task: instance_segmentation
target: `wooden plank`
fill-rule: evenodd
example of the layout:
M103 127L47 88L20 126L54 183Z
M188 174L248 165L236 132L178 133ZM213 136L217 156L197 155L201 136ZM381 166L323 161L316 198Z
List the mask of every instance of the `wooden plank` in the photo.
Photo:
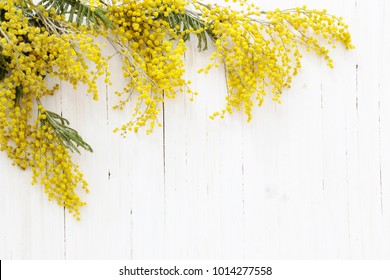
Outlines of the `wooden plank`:
M382 119L384 119L383 112L384 108L379 109L380 99L380 89L381 83L380 76L381 64L385 62L379 55L383 33L378 31L384 31L383 27L385 16L383 12L385 1L376 1L374 5L370 5L364 1L358 1L357 17L368 16L373 20L367 21L360 20L357 27L359 31L358 46L357 98L358 106L358 151L359 163L357 176L359 180L361 210L362 236L362 248L364 257L369 258L374 256L378 258L389 256L389 248L384 247L384 241L388 239L388 234L384 231L383 208L384 203L383 198L383 185L381 184L380 129L379 119L382 111Z
M278 0L261 3L263 9L284 8L306 4L310 8L327 8L330 13L344 16L350 27L357 50L346 52L340 47L333 51L335 70L328 69L323 61L311 53L303 60L303 69L293 83L293 88L285 92L282 105L276 105L268 98L262 108L255 108L253 121L248 125L240 112L221 120L210 121L209 115L223 108L226 89L223 69L216 69L207 75L197 75L196 70L206 64L213 49L201 54L196 51L196 41L191 42L185 57L187 77L193 81L193 88L200 93L192 104L185 93L166 102L161 116L164 126L148 137L141 133L124 139L112 133L113 129L130 119L131 107L122 112L110 109L117 102L114 92L126 84L119 71L121 63L117 55L111 62L113 87L107 87L99 81L100 100L94 103L81 86L76 92L65 84L61 84L61 94L43 101L51 110L61 112L93 147L96 152L75 157L90 184L91 194L81 196L89 203L82 211L82 222L77 222L54 203L48 203L40 186L29 188L31 171L22 172L12 166L4 154L0 155L0 259L241 259L386 258L390 256L390 147L390 118L389 75L390 21L386 13L389 9L388 1L380 0L368 2L360 0L327 1L299 0L287 2ZM105 48L106 53L112 52L112 48Z
M31 178L32 174L31 170L23 171L11 165L11 161L7 157L5 153L0 154L1 167L0 178L0 246L0 259L62 259L65 253L64 244L64 218L63 209L54 202L48 202L47 196L40 185L31 186ZM48 97L42 100L45 106L51 110L56 111L61 111L61 94L54 97ZM48 84L54 84L57 82L52 80Z

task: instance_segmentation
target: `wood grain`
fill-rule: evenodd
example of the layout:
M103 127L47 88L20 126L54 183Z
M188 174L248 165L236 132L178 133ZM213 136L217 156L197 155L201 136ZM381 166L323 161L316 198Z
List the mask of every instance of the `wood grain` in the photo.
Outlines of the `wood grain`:
M91 193L83 196L89 203L82 213L82 222L77 222L53 203L49 203L39 186L30 187L31 173L15 169L4 154L0 154L0 259L304 259L366 259L390 257L390 71L390 35L389 2L384 0L300 1L256 1L265 9L306 4L310 7L327 8L331 13L342 15L350 25L356 49L348 53L340 47L332 52L336 69L330 70L324 61L309 53L303 61L303 68L290 89L285 91L282 106L268 101L255 111L253 121L248 125L240 112L221 120L211 121L207 116L223 107L226 88L223 69L213 70L208 76L196 74L196 70L207 64L210 51L200 54L192 44L185 56L187 77L193 81L193 88L201 94L191 103L187 95L165 102L161 117L163 127L150 136L132 134L125 140L111 132L115 127L128 120L132 111L118 112L111 109L115 102L114 91L125 83L119 72L120 60L115 57L110 66L114 72L112 88L100 83L100 101L93 103L82 87L75 91L62 83L60 95L44 101L49 108L64 114L94 148L94 153L75 156L91 185Z

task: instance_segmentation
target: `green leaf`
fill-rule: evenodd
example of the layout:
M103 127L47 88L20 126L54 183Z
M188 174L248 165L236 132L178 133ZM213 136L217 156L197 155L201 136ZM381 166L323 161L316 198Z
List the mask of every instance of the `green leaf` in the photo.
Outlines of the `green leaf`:
M171 28L175 28L176 26L180 26L180 30L178 30L177 34L181 34L183 31L190 30L197 31L201 29L205 29L198 34L196 34L198 39L198 47L199 51L206 50L208 46L207 43L208 43L207 36L213 41L217 39L211 28L207 24L207 23L198 16L190 11L185 11L185 14L175 13L171 13L166 17L161 16L168 22ZM190 40L190 33L185 33L187 34L182 35L182 40L186 41Z
M44 123L50 125L58 138L65 147L74 152L80 153L79 147L80 147L89 152L93 152L92 147L87 143L86 143L76 130L70 127L69 128L70 123L67 119L53 112L49 111L45 111L46 119L40 121Z
M103 8L99 7L95 7L95 9L93 9L88 5L79 0L41 0L38 4L43 6L47 9L54 8L58 14L67 16L68 22L73 22L79 25L85 24L89 27L98 28L102 24L109 28L113 27L112 22L106 16L107 11Z

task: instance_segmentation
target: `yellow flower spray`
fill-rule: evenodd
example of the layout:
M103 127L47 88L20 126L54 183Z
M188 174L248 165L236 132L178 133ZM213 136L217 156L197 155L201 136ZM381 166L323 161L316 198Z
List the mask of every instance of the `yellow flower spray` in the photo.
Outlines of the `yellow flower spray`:
M216 48L210 58L212 63L197 71L207 73L214 67L225 67L227 81L226 108L213 114L210 118L223 117L235 109L244 111L250 122L254 105L262 105L265 94L271 93L274 101L280 102L283 89L291 86L292 79L301 67L302 49L314 52L325 59L329 67L333 68L333 62L329 54L329 48L335 48L338 41L348 49L353 48L348 27L341 18L328 14L326 10L311 10L304 6L287 10L264 11L244 0L225 1L238 4L242 8L234 9L230 6L212 5L194 0L140 0L106 1L43 0L36 5L30 0L0 1L0 147L16 165L23 169L31 168L33 172L33 184L40 183L49 199L68 209L76 219L80 219L80 207L86 205L78 196L77 189L81 188L88 192L88 185L78 167L72 161L71 152L79 152L80 147L92 153L92 149L62 115L48 111L41 105L40 98L56 94L59 86L49 87L45 81L49 78L57 78L74 86L85 84L93 99L98 99L97 79L104 74L106 83L110 85L108 66L109 57L103 56L95 39L99 35L106 38L123 60L122 72L128 83L117 93L121 100L113 109L124 110L129 102L135 105L129 121L117 129L124 137L129 131L136 132L144 126L148 135L157 126L161 126L159 114L165 98L172 98L181 93L196 95L190 88L190 81L185 80L183 56L186 50L186 41L190 40L192 35L198 39L198 47L201 52L211 44ZM89 69L87 61L91 61L95 69Z

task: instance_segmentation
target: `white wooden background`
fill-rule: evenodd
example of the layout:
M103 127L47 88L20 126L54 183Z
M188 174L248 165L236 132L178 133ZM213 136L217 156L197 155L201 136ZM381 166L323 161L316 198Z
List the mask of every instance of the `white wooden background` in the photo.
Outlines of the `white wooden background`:
M200 53L193 47L186 53L187 74L200 94L192 104L184 95L165 103L164 127L150 136L132 135L124 139L112 133L112 129L129 118L130 113L125 114L109 109L114 103L113 92L124 84L119 74L114 76L114 86L107 89L102 83L100 102L94 103L82 93L82 88L76 92L63 85L59 98L46 101L50 109L63 112L94 148L96 153L76 157L91 184L91 193L83 196L89 203L82 213L82 222L77 222L54 203L49 203L40 186L30 187L31 173L14 169L4 154L0 154L0 259L7 259L311 259L390 258L390 65L390 2L385 0L279 1L264 0L255 2L265 9L278 7L285 8L306 4L310 7L326 8L332 13L343 16L350 25L356 49L349 53L340 48L334 51L335 69L331 71L322 60L311 54L307 55L301 72L290 90L286 90L282 106L266 101L263 107L255 111L254 120L248 125L241 114L237 113L223 120L210 121L207 116L224 106L225 83L222 69L206 76L196 74L196 70L207 63L209 55ZM115 61L111 67L120 69L120 61Z

